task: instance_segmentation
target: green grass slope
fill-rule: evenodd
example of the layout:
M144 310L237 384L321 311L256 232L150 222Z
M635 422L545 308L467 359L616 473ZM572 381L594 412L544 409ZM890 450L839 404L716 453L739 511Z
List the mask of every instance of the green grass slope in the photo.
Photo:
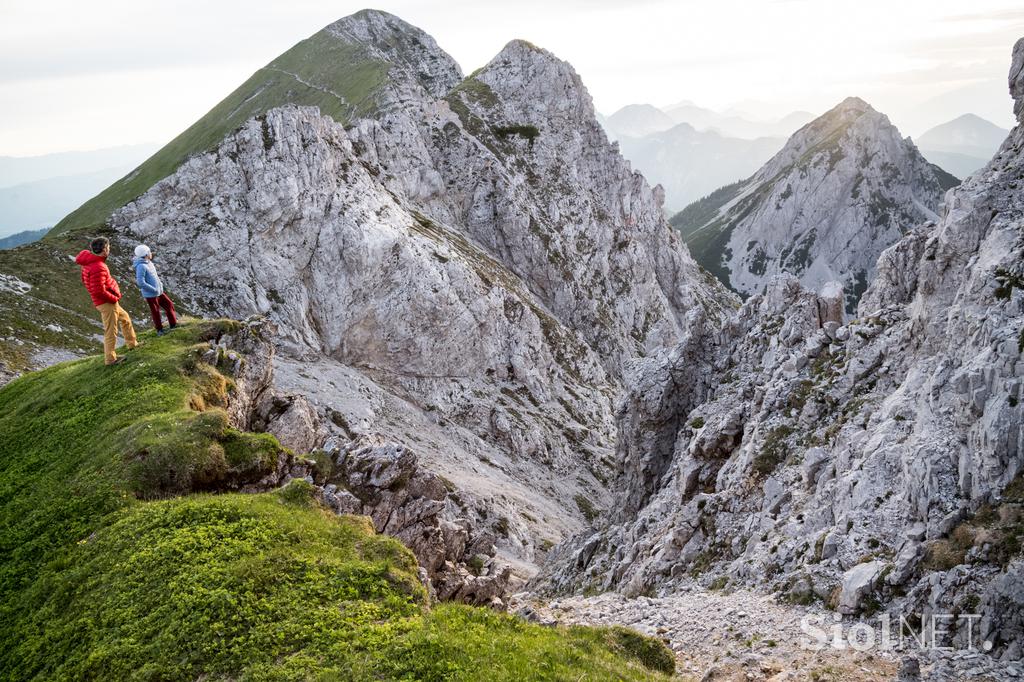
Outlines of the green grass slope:
M0 678L10 680L479 680L666 680L673 667L672 654L659 642L622 628L544 628L503 614L460 605L429 606L412 554L395 540L375 534L367 518L336 516L315 503L310 485L296 480L281 490L251 495L220 492L233 483L255 480L271 468L282 448L272 436L239 432L230 426L222 406L235 388L231 377L199 361L207 339L241 328L234 322L194 322L160 339L148 333L122 366L108 368L98 355L28 374L0 388Z
M190 156L210 150L251 117L260 115L273 108L289 104L318 106L322 113L344 123L373 111L377 92L387 81L389 64L367 56L365 48L323 30L302 41L257 72L204 116L133 171L65 217L51 231L51 236L78 228L102 225L114 211L144 193L160 180L170 175Z

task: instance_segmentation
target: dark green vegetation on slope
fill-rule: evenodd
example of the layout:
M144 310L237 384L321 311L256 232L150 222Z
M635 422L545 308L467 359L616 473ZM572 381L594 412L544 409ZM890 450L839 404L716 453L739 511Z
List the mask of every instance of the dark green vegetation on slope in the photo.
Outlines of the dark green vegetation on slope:
M682 237L688 241L693 232L713 219L722 207L736 196L742 188L746 181L742 180L722 187L702 198L693 202L670 218L670 224L679 231Z
M209 112L128 175L121 179L68 215L53 228L53 234L90 225L103 224L115 210L141 195L162 179L170 175L190 156L209 151L250 118L287 104L318 106L322 113L342 123L371 112L376 106L375 96L387 80L389 64L368 56L364 47L348 42L325 29L296 45L253 75Z
M121 367L108 368L95 356L26 375L0 389L0 668L5 679L246 680L432 680L519 679L656 680L672 669L672 655L657 641L623 629L545 628L487 610L456 605L428 606L412 554L395 540L376 535L365 517L339 517L317 506L310 486L298 480L277 491L251 495L206 493L167 498L168 494L198 489L216 491L269 470L282 448L271 436L232 430L221 407L235 389L232 378L199 361L207 340L225 332L250 333L231 322L199 322L159 339L147 334Z
M671 226L679 231L695 260L706 270L711 273L722 283L729 287L729 273L722 263L722 256L732 235L732 228L735 223L730 223L726 217L718 215L722 208L739 195L748 181L744 180L723 187L684 208L670 219Z

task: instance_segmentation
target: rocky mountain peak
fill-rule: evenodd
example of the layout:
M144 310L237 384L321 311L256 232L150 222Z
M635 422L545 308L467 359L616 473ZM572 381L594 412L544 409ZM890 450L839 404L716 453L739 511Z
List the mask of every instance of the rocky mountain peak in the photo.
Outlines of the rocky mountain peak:
M834 111L853 111L866 112L871 111L877 113L871 105L861 98L856 96L849 96L842 101L831 110Z
M810 153L814 153L817 149L834 145L847 136L853 142L870 148L876 140L896 144L903 139L900 133L890 122L888 118L859 97L848 97L831 109L804 126L791 136L784 147L772 161L767 164L765 173L776 173Z
M856 96L849 96L814 121L807 125L813 125L816 121L819 125L826 122L845 121L853 120L863 115L883 116L882 114L872 107L868 102L861 98Z
M361 119L383 118L398 110L416 111L425 103L436 102L463 79L459 65L425 32L384 11L364 10L335 22L293 46L250 77L209 112L133 171L64 218L55 228L57 232L104 223L116 209L150 189L155 182L170 175L189 158L213 150L220 141L254 117L265 115L269 110L287 105L312 106L341 124L350 125Z
M506 114L541 128L555 128L567 125L584 125L588 130L597 125L592 99L582 81L572 66L548 51L524 40L517 39L510 42L486 65L473 75L477 80L487 85L501 103Z
M371 56L389 64L392 72L389 77L394 80L401 74L417 83L434 98L441 98L463 78L461 69L452 57L442 50L430 35L396 16L379 10L366 9L341 19L325 27L324 31L329 34L360 45L367 49Z
M786 271L814 290L831 281L841 282L846 293L847 310L851 312L873 276L879 254L917 224L936 219L944 191L959 181L926 161L909 138L904 138L888 118L861 99L852 96L796 132L783 148L747 181L724 188L680 213L673 221L683 233L698 261L745 296L761 292L772 277Z

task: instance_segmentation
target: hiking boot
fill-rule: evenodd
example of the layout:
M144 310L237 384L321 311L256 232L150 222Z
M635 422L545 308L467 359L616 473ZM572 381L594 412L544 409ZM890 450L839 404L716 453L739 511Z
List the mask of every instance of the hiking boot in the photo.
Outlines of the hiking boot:
M156 331L156 335L158 336L162 336L168 333L169 330L161 329ZM170 328L173 329L173 328L174 327Z

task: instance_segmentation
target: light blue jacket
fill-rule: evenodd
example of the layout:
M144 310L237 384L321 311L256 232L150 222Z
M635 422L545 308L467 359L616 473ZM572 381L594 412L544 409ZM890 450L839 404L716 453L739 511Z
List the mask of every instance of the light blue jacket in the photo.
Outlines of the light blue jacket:
M149 260L143 257L137 257L132 261L135 267L136 277L136 282L144 298L152 298L159 297L163 292L162 284L157 274L155 265Z

